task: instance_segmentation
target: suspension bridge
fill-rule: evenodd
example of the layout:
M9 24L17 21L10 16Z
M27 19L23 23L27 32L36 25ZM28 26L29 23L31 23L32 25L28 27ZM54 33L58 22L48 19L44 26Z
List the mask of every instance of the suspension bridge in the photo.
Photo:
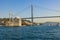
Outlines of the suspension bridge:
M30 17L22 18L23 19L31 19L32 24L34 19L43 18L56 18L60 17L60 16L49 16L39 17L41 16L37 17L39 16L35 17L34 16L34 7L38 7L39 10L39 8L44 9L50 11L57 12L55 13L60 12L59 10L57 10L46 8L38 6L35 5L35 6L32 5L27 8L31 7L29 8L31 8L30 13L31 14ZM38 12L37 14L39 15ZM25 9L24 8L24 10L25 10Z
M40 16L34 17L34 13L35 11L34 11L34 7L36 8L36 7L38 7L38 9L40 8L45 10L52 11L57 13L57 12L60 12L59 10L49 9L49 8L40 7L41 6L31 5L25 8L21 12L23 12L26 11L27 9L30 8L30 14L27 14L27 15L30 15L30 17L26 17L26 18L21 18L26 20L26 19L31 19L31 22L34 23L34 19L39 19L39 18L57 18L60 17L60 16L43 16L43 17ZM39 15L39 13L35 13ZM39 12L40 10L38 10ZM37 10L36 10L37 11ZM18 14L19 15L19 14ZM24 16L25 16L25 15Z

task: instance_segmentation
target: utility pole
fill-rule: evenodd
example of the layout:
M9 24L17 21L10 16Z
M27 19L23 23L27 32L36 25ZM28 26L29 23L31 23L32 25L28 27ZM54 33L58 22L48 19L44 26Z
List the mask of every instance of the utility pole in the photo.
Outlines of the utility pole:
M32 26L33 24L33 5L31 5L31 16Z

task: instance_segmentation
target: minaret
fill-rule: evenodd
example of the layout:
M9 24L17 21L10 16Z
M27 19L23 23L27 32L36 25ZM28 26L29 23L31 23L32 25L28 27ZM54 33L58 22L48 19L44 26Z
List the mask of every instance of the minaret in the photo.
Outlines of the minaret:
M9 14L9 23L11 20L10 11Z
M8 26L13 26L14 24L14 20L13 22L14 18L13 20L13 15L10 11L9 14L9 21Z
M9 16L9 21L12 22L13 22L13 15L10 11Z

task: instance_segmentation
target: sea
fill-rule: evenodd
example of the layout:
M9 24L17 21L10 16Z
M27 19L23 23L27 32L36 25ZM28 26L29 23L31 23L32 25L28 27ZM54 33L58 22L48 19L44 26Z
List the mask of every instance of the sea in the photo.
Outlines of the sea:
M13 27L1 26L0 27L0 40L60 40L60 26L46 26L36 25L34 26L23 26L19 27L17 26Z

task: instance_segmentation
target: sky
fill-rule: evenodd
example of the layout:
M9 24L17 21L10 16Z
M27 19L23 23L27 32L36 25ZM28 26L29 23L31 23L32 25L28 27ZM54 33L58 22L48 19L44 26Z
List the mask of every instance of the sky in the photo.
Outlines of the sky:
M9 13L12 13L15 18L15 16L24 17L30 17L31 15L31 3L33 6L33 10L34 16L40 16L38 17L43 16L59 16L60 14L60 0L0 0L0 17L9 17ZM50 11L50 9L51 9L51 10Z

